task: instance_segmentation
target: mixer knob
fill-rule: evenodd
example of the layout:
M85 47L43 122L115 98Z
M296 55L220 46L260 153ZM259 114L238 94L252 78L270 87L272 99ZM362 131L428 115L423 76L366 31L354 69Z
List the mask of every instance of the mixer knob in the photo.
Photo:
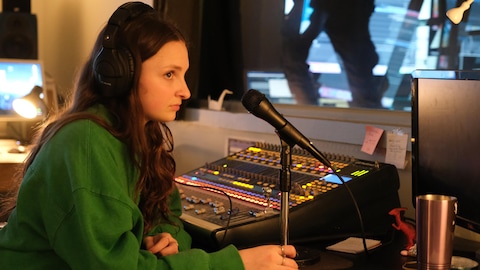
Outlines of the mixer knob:
M265 215L267 213L263 212L252 212L251 215L255 217L261 217Z
M225 213L225 209L222 205L221 207L215 207L214 209L214 213L218 215L221 214Z
M211 198L206 198L208 199L202 199L199 201L203 204L208 204L213 201L212 200Z
M270 197L272 193L272 189L269 187L264 187L263 189L262 187L263 195L266 197Z
M186 211L194 209L196 207L192 204L189 204L184 206L184 210L186 210Z
M206 209L204 208L199 209L195 210L195 212L197 215L206 213Z
M294 182L292 186L292 193L294 194L301 195L305 195L305 191L304 190L300 184L296 182Z
M222 207L224 205L223 202L215 201L214 202L210 202L209 205L213 207Z
M192 197L186 197L186 201L191 203L198 204L200 201L200 199L194 196L190 196Z

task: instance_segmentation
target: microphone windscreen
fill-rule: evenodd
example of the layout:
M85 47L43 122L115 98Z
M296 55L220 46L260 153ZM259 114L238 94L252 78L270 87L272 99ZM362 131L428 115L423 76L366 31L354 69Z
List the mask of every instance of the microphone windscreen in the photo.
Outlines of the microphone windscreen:
M257 108L261 102L261 101L265 99L265 95L256 90L252 89L249 89L243 96L241 101L244 107L249 111L255 110L256 106Z

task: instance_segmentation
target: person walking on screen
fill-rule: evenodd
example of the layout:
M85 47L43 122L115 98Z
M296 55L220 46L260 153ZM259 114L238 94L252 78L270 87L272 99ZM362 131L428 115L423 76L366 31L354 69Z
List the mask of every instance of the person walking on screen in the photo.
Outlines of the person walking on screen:
M308 28L300 34L300 24L302 17L304 0L294 0L294 5L291 11L285 17L282 33L283 59L283 67L290 89L298 104L318 105L320 96L319 91L320 85L318 81L319 74L312 74L307 60L312 42L323 30L328 35L335 51L341 58L346 74L352 99L349 105L353 107L382 108L381 99L386 88L385 79L381 84L371 71L380 60L370 36L369 25L370 18L374 10L374 0L310 0L310 6L313 10Z

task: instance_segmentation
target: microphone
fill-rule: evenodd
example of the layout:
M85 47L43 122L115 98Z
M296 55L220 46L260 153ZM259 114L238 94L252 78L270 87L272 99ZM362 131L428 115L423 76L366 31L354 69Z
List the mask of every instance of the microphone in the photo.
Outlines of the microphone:
M246 92L242 98L242 104L248 111L257 117L263 119L274 127L281 137L290 141L296 144L310 153L314 157L325 165L333 169L329 160L302 134L279 113L268 100L265 95L254 89L251 89Z

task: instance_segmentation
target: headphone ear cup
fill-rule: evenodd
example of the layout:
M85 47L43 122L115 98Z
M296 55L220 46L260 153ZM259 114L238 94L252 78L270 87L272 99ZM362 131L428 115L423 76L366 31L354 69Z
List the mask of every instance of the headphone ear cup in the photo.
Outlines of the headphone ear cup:
M127 49L113 49L103 48L95 59L93 63L95 78L98 84L100 94L105 97L113 97L126 95L132 87L135 67L133 56Z
M126 48L121 46L118 40L117 34L122 28L125 22L147 12L155 12L152 7L142 2L127 2L119 7L111 16L105 29L103 39L102 48L93 61L93 71L99 93L105 97L115 97L127 95L132 88L133 84L135 69L135 62L132 53Z

